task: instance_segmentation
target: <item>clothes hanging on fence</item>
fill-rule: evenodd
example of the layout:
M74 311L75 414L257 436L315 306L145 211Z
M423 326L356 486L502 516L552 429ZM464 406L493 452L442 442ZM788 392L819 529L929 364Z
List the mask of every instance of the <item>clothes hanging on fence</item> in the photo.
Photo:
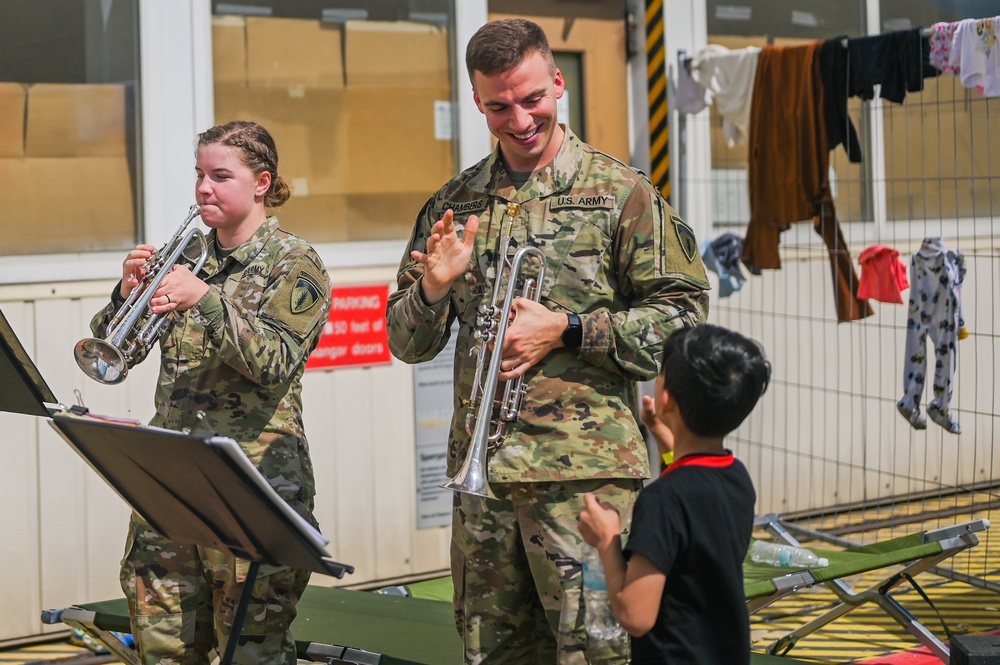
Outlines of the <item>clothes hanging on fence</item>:
M805 45L764 47L758 60L749 128L749 193L751 218L747 228L742 261L752 273L759 274L762 269L780 269L779 234L795 222L813 218L815 230L825 241L833 277L835 303L838 321L854 321L873 314L870 304L856 296L857 276L837 219L829 185L829 154L823 108L823 92L819 65L820 40Z
M861 272L858 290L858 297L888 303L903 304L902 291L909 287L906 272L906 265L900 260L898 250L882 245L873 245L862 251L858 258L861 268Z
M951 434L959 434L961 430L958 422L951 415L950 406L957 363L957 342L964 325L961 306L960 289L966 273L962 252L948 249L941 238L925 238L920 248L911 258L911 276L912 284L909 300L903 375L904 394L897 404L897 409L915 429L926 429L926 420L920 410L927 369L926 339L929 334L934 347L935 364L932 388L933 397L927 408L927 416Z
M924 78L937 77L941 71L929 63L930 49L929 39L922 37L920 28L867 37L849 39L847 45L849 64L848 92L850 96L857 96L865 100L874 99L874 85L880 84L880 97L896 103L903 103L907 92L922 91Z
M827 146L830 151L843 144L850 162L857 163L862 162L862 152L857 131L848 113L848 56L843 44L846 36L824 41L820 50L820 70L823 89L823 107L827 136Z
M1000 16L982 19L966 19L959 22L954 32L953 41L949 58L949 65L957 70L960 81L965 88L977 88L987 97L1000 97Z
M689 114L697 114L713 102L713 92L693 79L691 75L692 57L685 55L679 58L679 65L677 71L674 108L680 113Z
M958 67L950 64L950 60L954 35L959 22L941 22L933 25L931 34L929 38L929 63L945 73L955 75L959 73Z
M723 120L723 131L730 147L746 141L753 90L754 74L761 48L755 47L733 50L717 45L708 45L697 52L691 60L691 77L698 83L713 93L715 106Z
M724 298L741 289L747 279L740 266L740 258L743 247L743 238L735 234L727 233L714 240L709 239L702 243L702 257L706 268L719 276L719 297Z

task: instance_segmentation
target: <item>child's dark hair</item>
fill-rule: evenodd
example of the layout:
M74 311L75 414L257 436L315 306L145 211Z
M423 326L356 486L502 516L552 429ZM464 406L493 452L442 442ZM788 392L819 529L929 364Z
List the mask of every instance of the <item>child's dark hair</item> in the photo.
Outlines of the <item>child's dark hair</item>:
M664 343L663 362L664 387L676 401L684 424L695 435L709 437L723 437L738 427L752 410L767 388L770 379L771 367L758 343L735 332L715 325L705 324L675 331Z
M291 192L287 182L278 175L278 156L274 140L267 129L255 122L238 120L213 127L198 135L197 148L208 145L219 144L239 149L241 162L257 175L267 170L271 175L271 184L263 202L267 208L279 207L290 198Z

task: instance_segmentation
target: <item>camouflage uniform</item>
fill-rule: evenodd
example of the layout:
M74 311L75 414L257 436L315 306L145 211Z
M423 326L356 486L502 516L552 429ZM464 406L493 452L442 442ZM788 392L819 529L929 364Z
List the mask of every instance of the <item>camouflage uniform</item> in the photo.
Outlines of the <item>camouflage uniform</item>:
M693 234L641 174L582 142L569 129L556 157L518 190L507 175L498 151L450 181L429 200L419 216L387 308L390 347L395 356L411 364L430 360L446 345L453 321L459 321L455 360L455 411L449 442L449 475L458 472L470 441L465 426L476 365L475 312L482 301L489 303L499 236L510 202L521 204L514 216L512 234L518 246L537 245L547 257L540 302L552 311L579 313L584 328L581 349L557 348L524 375L527 394L518 420L489 459L489 481L504 503L457 495L453 524L453 573L456 583L456 617L466 641L466 658L473 663L489 652L492 664L516 635L523 635L532 619L511 618L513 603L505 604L501 587L544 610L537 637L560 651L559 662L583 662L587 648L579 597L581 541L576 524L583 492L596 489L617 496L626 529L635 491L649 472L647 450L634 416L637 411L635 382L656 377L663 340L674 329L705 320L709 286ZM453 284L450 296L430 306L420 296L421 266L410 258L410 250L424 251L432 226L450 208L460 231L471 214L482 219L468 271ZM529 547L528 534L548 575L533 569L526 588L509 586L506 576ZM542 516L521 511L539 499L517 500L526 491L560 496L543 511L551 518L540 533ZM510 650L511 662L526 662ZM684 308L688 312L667 323Z
M322 261L305 241L280 229L276 218L269 218L249 240L224 256L217 250L214 231L208 233L209 257L199 275L211 288L195 306L175 318L160 338L161 365L155 397L156 413L150 424L175 430L209 428L213 433L235 439L278 494L313 524L314 476L302 425L301 378L306 359L317 343L330 308L330 282ZM132 516L121 573L122 586L129 601L132 626L143 663L208 663L208 653L216 643L223 649L249 563L210 549L174 543L154 531L137 515ZM295 605L309 578L309 573L282 567L261 565L234 663L295 664L295 648L288 629L295 614ZM102 336L120 301L116 288L112 302L90 324L96 336ZM198 411L207 415L205 424L200 423Z

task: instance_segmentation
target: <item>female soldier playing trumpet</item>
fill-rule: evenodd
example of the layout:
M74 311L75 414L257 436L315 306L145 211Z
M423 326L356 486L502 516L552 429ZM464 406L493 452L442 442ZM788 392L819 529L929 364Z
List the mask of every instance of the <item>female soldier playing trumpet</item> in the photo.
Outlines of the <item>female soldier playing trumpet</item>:
M280 229L276 218L268 218L264 209L284 204L291 192L277 171L278 157L271 134L256 123L237 121L211 128L197 137L195 196L207 227L208 258L198 274L178 264L164 277L148 303L152 314L168 313L173 320L160 338L161 360L152 425L178 430L199 426L199 411L214 433L235 439L280 496L313 524L314 476L302 425L301 378L306 359L315 346L330 309L330 284L322 260L305 241ZM128 601L133 632L143 663L208 664L212 647L224 648L250 562L211 549L174 543L156 532L136 514L132 515L120 579ZM289 628L310 574L289 568L261 565L233 663L295 664L295 647ZM102 337L114 313L143 278L146 262L155 248L143 244L130 251L123 264L123 274L109 304L91 322L92 331Z

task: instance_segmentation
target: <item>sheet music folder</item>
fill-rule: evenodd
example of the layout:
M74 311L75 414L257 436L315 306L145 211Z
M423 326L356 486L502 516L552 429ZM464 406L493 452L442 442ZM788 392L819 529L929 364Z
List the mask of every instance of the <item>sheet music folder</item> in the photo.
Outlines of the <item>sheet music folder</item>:
M191 435L125 421L109 421L96 417L64 413L52 415L51 424L61 435L120 496L158 532L179 542L211 547L251 561L312 571L340 578L354 567L333 561L325 548L329 541L290 506L273 490L234 440L224 437Z
M49 404L56 405L58 401L30 358L11 328L2 311L0 311L0 411L12 412L44 417L49 417L51 410Z

